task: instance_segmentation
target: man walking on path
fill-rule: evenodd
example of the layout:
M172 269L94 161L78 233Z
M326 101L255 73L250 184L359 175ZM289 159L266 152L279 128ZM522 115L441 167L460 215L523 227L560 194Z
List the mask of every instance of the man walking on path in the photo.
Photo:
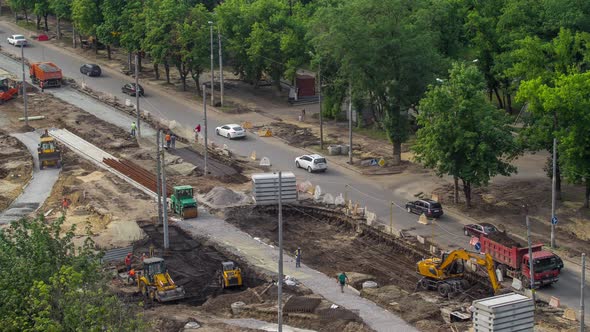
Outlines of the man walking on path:
M295 252L296 264L296 268L300 268L301 266L301 250L299 246Z
M340 283L341 293L344 293L344 287L349 280L345 272L342 272L342 273L338 275L338 282Z
M195 132L195 142L199 143L198 142L198 140L201 129L201 125L199 124L198 123L194 130Z
M134 137L135 137L137 126L135 122L132 122L131 127L131 136Z
M170 132L167 132L166 136L165 134L165 138L166 148L169 149L171 145L171 137Z
M39 85L41 89L42 94L44 91L44 83L42 80L39 84Z
M174 133L172 133L170 139L171 137L171 145L172 149L175 149L175 142L177 137L176 136Z

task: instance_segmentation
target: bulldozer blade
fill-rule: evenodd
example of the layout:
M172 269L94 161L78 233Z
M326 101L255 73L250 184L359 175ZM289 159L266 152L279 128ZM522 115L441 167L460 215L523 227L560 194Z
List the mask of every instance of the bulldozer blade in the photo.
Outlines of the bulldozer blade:
M182 299L186 296L184 288L179 286L175 289L161 292L156 291L157 300L160 302L166 302L178 300Z
M196 207L192 207L190 208L185 208L183 211L183 215L184 219L196 218L198 215L198 210Z

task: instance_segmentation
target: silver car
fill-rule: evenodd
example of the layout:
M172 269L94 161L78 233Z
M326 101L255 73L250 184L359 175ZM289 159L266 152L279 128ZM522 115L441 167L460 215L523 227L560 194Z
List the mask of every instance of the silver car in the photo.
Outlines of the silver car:
M327 163L326 159L322 156L317 154L310 155L305 155L295 158L295 164L297 168L301 168L306 169L309 173L317 171L320 172L325 172L327 169Z
M227 124L217 127L216 128L216 134L222 136L226 137L229 139L240 138L244 138L246 137L246 133L245 131L240 125L236 124Z
M28 43L26 39L23 35L12 35L7 38L8 43L15 46L27 46Z

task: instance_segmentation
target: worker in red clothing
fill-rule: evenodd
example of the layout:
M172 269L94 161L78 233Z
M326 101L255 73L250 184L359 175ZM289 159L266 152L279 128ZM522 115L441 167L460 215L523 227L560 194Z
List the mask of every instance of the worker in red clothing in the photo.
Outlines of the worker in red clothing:
M195 142L198 142L198 137L201 130L201 125L199 124L198 123L194 130L195 132Z
M131 269L130 271L129 269L128 276L128 283L134 282L135 280L136 274L135 269Z
M69 208L70 202L68 198L64 196L62 202L62 207L64 211L64 212Z
M41 92L44 92L44 82L42 81L40 81L39 85L41 89Z
M130 251L125 258L125 264L128 272L130 272L132 268L131 269L133 255Z
M171 145L171 136L170 132L167 132L166 136L165 134L165 138L166 148L169 149Z

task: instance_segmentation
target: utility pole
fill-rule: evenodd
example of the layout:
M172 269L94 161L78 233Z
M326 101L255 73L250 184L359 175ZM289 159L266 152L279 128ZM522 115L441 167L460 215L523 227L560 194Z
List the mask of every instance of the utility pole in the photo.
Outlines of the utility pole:
M206 91L206 87L203 83L202 87L203 93L203 98L204 120L204 146L205 144L204 153L204 159L205 163L204 170L204 175L205 177L208 173L208 148L207 127L207 101L206 103L207 96Z
M162 213L162 200L161 179L162 175L161 174L161 143L160 145L161 140L160 135L161 137L161 129L158 129L157 134L156 144L157 146L157 185L158 207L158 224L163 224Z
M168 216L167 209L168 208L167 199L166 179L165 170L165 152L162 148L161 167L162 183L162 194L163 202L162 200L163 219L164 241L164 248L165 250L169 248L168 220ZM159 143L163 145L163 135L160 135L162 139Z
M137 138L141 137L140 115L139 100L139 94L140 96L139 89L138 76L139 70L138 66L139 60L139 56L137 53L135 56L135 91L136 103L137 123Z
M209 20L210 30L210 67L211 76L210 81L211 87L210 91L211 97L211 106L214 106L214 66L213 45L213 22Z
M580 301L580 332L584 332L585 328L585 316L584 298L585 278L585 253L582 253L581 258L582 267L581 268L581 272Z
M353 162L352 157L352 149L353 151L352 142L352 92L352 87L350 82L349 84L349 103L348 108L349 112L349 163L351 166Z
M22 87L23 95L24 109L25 127L29 127L28 114L27 93L25 67L25 65L24 60L25 62L24 53L24 46L21 45L21 54L22 76Z
M551 248L554 249L555 247L555 231L556 211L555 213L556 207L556 159L557 141L555 137L553 140L553 154L552 161L553 165L552 182L552 197L551 216L552 214L551 223Z
M72 34L73 32L72 36L73 40L72 41L74 50L77 46L76 39L76 33L75 28L76 27L72 26Z
M220 83L220 103L222 108L224 105L224 88L223 75L222 54L222 44L220 30L219 25L218 28L218 47L219 63Z
M322 104L322 98L321 89L322 85L321 74L321 58L319 59L318 78L319 82L318 87L318 91L319 111L320 131L320 150L323 150L323 125Z
M278 173L278 220L279 228L278 232L279 240L278 238L279 246L279 254L278 277L278 332L282 332L282 295L283 273L283 252L282 233L283 229L282 212L282 173L280 170Z
M526 207L526 222L527 232L528 250L530 275L529 276L530 280L529 285L530 283L531 294L533 301L535 304L534 283L535 283L534 274L533 262L534 262L532 251L531 239L530 234L530 224L528 212L528 207Z

